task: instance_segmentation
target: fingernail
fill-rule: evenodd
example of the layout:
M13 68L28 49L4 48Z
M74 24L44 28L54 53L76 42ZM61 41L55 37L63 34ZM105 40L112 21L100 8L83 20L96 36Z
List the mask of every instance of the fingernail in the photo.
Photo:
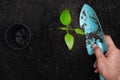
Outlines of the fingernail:
M91 47L94 48L98 46L95 44Z

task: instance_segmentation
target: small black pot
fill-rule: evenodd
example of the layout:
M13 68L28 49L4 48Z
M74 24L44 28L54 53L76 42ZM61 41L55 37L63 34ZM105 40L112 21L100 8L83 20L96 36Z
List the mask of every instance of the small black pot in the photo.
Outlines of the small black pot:
M13 49L17 50L24 49L29 46L29 45L31 41L31 33L28 27L22 24L14 24L9 27L8 28L5 33L5 40L9 47L11 47Z

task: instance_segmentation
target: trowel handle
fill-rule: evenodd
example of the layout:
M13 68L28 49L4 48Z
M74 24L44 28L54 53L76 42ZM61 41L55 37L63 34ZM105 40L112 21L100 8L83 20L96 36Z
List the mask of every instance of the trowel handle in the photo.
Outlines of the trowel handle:
M99 73L100 80L104 80L104 79Z

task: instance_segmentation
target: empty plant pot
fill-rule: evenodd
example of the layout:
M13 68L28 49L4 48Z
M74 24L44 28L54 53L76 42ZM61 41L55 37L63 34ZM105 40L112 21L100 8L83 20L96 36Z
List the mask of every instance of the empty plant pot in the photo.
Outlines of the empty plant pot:
M13 49L18 50L23 49L29 46L29 45L31 41L31 33L28 27L22 24L14 24L9 27L8 28L5 33L5 40L9 47L11 47Z

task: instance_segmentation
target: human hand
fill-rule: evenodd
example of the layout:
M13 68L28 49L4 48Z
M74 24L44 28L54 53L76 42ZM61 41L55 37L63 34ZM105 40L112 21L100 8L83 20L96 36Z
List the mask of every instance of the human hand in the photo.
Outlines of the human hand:
M104 55L99 47L95 44L93 46L94 51L96 58L96 60L93 66L95 69L95 71L93 72L98 73L99 72L104 78L106 80L120 80L120 51L115 45L110 36L106 36L105 34L105 38L108 48L108 50L105 55Z

